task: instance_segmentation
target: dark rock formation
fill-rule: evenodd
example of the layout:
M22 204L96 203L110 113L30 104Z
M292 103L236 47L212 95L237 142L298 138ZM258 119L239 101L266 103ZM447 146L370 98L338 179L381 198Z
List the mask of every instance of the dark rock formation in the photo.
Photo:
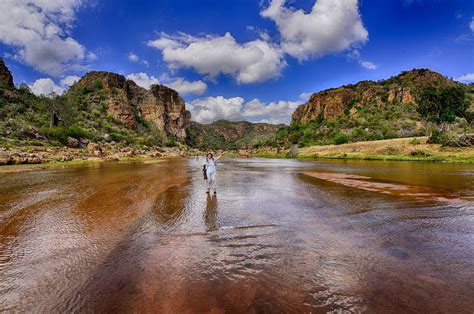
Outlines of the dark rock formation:
M0 59L0 86L6 87L9 88L14 88L13 77L7 66L5 64L3 59Z
M353 115L357 113L357 108L371 104L379 107L392 103L396 101L402 104L411 105L416 105L416 95L421 89L429 86L438 87L443 87L457 84L438 73L425 69L403 72L399 75L386 80L376 82L370 81L363 81L353 85L348 85L333 89L329 89L312 95L306 104L300 105L293 114L292 119L292 123L305 125L312 121L317 119L332 120L344 115L345 109L350 109L348 114Z

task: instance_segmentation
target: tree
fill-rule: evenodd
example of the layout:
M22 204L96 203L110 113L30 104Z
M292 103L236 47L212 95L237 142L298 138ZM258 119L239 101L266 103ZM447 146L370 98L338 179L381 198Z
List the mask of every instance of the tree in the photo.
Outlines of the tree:
M456 117L464 117L469 106L464 88L457 86L452 87L439 88L429 87L425 88L420 94L418 98L418 105L417 109L420 114L429 121L438 123L449 122L454 122Z

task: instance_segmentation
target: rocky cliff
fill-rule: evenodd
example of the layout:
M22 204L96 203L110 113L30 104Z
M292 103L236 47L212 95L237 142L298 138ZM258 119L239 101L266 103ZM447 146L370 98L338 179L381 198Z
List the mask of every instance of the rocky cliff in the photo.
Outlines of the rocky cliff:
M190 146L202 149L242 149L251 148L260 143L264 142L273 137L275 133L282 125L274 125L263 123L252 123L244 121L238 122L233 122L225 120L221 120L208 124L200 124L192 121L188 131L188 135L187 142Z
M190 121L190 112L185 110L185 102L175 90L162 85L154 85L148 90L139 86L134 82L130 80L126 80L124 76L115 73L94 71L87 74L71 87L71 92L90 91L95 92L95 94L105 95L105 99L96 98L106 102L106 108L108 115L120 122L126 127L132 129L137 129L138 125L138 121L143 121L151 127L164 135L170 135L183 143L186 138L186 129L189 125Z
M0 59L0 85L1 87L14 88L13 77L11 73L5 64L3 59Z
M370 81L363 81L353 85L348 85L337 88L325 90L312 95L306 104L300 105L292 115L292 124L306 125L310 122L320 119L327 120L333 120L344 115L346 110L352 116L357 114L359 108L369 105L380 107L395 103L399 103L405 105L416 105L416 95L422 88L430 86L437 87L443 87L457 84L438 73L425 69L420 69L404 72L389 79L376 82Z

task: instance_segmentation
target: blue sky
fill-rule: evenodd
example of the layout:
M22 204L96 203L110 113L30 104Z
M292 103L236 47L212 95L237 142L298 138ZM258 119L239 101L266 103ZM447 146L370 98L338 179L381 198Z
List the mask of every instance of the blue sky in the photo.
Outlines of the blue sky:
M375 80L386 78L412 68L429 68L448 76L467 82L474 80L474 0L386 0L380 1L358 0L194 0L128 1L106 0L5 0L0 2L0 52L13 73L16 84L25 83L37 94L60 93L87 71L98 70L117 72L134 80L145 88L155 82L176 88L185 99L195 121L207 123L219 119L242 120L287 123L297 105L306 101L309 94L324 89L368 79Z

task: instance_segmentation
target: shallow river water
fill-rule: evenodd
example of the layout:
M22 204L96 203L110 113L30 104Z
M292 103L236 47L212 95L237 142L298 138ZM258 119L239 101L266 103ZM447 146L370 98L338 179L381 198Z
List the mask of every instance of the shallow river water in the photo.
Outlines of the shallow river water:
M424 163L343 161L311 161L223 158L218 164L218 194L214 198L206 195L199 159L184 159L151 163L108 163L0 174L0 312L158 312L162 313L223 312L320 312L339 311L391 313L405 312L474 313L474 166Z

